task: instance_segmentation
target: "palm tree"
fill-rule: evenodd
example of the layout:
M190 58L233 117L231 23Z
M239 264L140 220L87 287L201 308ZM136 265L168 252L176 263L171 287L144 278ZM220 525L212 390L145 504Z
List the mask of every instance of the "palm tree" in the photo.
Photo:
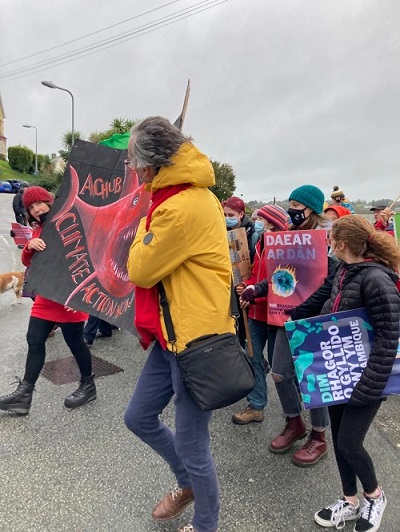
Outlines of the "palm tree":
M83 138L82 134L78 131L74 131L74 134L72 135L72 131L67 131L62 135L62 139L63 148L69 151L71 150L72 146L72 136L74 137L74 140L81 139Z
M104 132L98 131L96 131L89 134L88 141L94 143L98 143L105 138L107 138L108 137L104 137Z
M137 120L126 120L125 124L127 129L126 129L127 131L131 129L134 125L138 123L141 120L135 119Z
M114 118L111 123L109 128L103 131L98 131L92 132L89 136L89 142L97 143L110 137L115 134L122 134L128 132L139 120L128 119L121 117L117 118Z
M120 133L118 134L124 133L127 131L126 126L126 119L122 117L118 117L120 118L114 118L111 123L110 126L110 130L111 128L114 132L115 133Z
M74 135L72 135L72 131L66 131L62 136L61 141L62 139L62 145L64 149L60 149L59 152L60 156L66 161L68 160L72 147L72 137L74 137L74 141L78 139L82 139L83 135L78 131L74 131Z

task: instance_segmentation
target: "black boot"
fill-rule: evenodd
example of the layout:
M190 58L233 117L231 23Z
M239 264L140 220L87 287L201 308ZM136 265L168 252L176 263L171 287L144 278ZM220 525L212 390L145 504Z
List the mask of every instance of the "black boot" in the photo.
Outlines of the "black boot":
M34 385L29 383L26 381L21 381L17 376L18 388L12 393L8 395L4 396L0 398L0 409L3 410L22 415L27 415L30 409L32 400L32 394L34 389Z
M79 385L78 389L66 398L64 403L67 408L76 408L96 399L96 387L94 381L94 375L90 375L92 376L82 378Z

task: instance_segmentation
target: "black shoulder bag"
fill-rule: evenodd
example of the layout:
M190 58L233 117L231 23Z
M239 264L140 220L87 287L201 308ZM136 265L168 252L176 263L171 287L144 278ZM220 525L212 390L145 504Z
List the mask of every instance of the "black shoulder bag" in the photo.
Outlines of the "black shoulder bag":
M189 342L184 350L176 354L177 363L180 370L185 388L195 404L202 410L208 411L225 407L237 402L251 392L255 384L254 370L236 335L232 333L217 334L215 333L199 337ZM162 308L169 341L174 344L176 339L168 302L163 284L158 282L160 301ZM232 284L231 297L231 311L233 316L238 314L237 304Z

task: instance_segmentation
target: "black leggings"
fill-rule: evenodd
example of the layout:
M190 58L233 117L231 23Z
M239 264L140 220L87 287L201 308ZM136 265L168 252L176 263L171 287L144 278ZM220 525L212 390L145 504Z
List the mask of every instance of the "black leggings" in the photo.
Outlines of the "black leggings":
M31 316L27 333L28 351L24 380L32 384L35 384L44 365L46 354L46 349L45 345L49 334L56 323L51 321L45 320ZM84 341L83 333L84 321L72 323L58 323L62 331L65 340L72 353L75 358L83 378L90 376L92 372L91 357L90 351Z
M381 401L377 401L369 405L361 407L352 407L347 404L342 404L329 407L329 414L331 422L331 428L336 459L343 487L343 494L346 496L355 496L357 493L357 477L358 477L366 493L372 493L378 486L374 467L371 458L363 446L364 439L373 420L381 405Z

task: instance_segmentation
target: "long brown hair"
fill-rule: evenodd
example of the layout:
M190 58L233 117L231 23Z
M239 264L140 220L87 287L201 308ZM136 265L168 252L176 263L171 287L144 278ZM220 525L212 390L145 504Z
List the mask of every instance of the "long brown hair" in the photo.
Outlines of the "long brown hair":
M337 242L341 241L345 243L351 253L366 259L370 259L389 267L399 273L400 259L400 249L395 240L392 236L384 231L377 231L370 222L360 215L352 215L350 216L345 216L334 221L331 230L331 238Z

